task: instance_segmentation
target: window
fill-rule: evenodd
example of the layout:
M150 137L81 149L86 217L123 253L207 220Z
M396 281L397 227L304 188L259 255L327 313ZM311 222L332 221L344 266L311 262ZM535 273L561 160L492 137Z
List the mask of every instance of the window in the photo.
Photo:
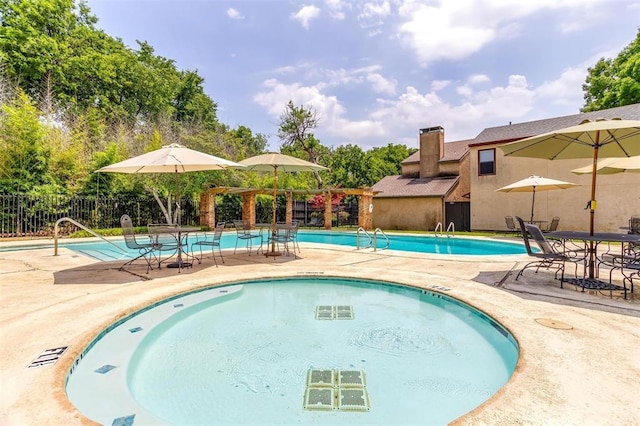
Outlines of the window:
M479 154L478 158L479 164L478 171L479 169L479 175L491 175L495 174L495 149L488 149L484 150L479 150L478 154Z

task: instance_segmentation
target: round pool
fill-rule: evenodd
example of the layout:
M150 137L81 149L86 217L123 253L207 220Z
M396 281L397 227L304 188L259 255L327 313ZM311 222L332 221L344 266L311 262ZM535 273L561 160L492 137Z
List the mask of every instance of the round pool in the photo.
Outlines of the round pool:
M514 338L494 319L444 294L448 289L439 286L441 293L375 281L317 277L302 277L244 282L197 291L173 297L120 320L95 338L70 370L65 388L72 403L86 416L100 423L177 424L446 424L483 403L505 384L514 370L519 352Z

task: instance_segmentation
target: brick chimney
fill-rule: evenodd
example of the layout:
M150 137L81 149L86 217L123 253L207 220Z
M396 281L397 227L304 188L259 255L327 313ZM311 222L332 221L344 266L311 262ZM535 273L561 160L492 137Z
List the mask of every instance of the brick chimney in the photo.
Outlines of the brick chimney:
M440 175L439 160L444 156L444 129L439 126L421 129L420 130L420 178L436 177Z

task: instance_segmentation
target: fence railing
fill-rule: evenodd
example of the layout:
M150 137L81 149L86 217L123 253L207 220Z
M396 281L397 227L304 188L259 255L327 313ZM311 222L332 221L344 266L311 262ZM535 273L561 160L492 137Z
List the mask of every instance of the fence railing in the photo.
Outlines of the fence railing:
M120 217L127 213L132 219L134 226L145 226L149 223L165 223L164 215L153 197L88 197L53 195L34 196L24 195L0 194L0 238L21 237L53 237L55 222L64 217L69 217L91 229L120 228ZM324 209L314 207L305 200L293 200L293 219L299 221L304 226L316 226L320 227L324 225ZM242 204L239 196L233 197L221 197L216 200L216 220L229 222L242 217ZM332 213L332 226L358 226L358 205L356 201L335 206ZM199 204L189 199L182 199L181 204L181 224L199 225ZM256 203L256 222L270 222L272 218L272 202ZM286 220L286 206L284 197L278 197L276 209L277 221ZM60 230L61 235L75 231L77 227L66 223Z

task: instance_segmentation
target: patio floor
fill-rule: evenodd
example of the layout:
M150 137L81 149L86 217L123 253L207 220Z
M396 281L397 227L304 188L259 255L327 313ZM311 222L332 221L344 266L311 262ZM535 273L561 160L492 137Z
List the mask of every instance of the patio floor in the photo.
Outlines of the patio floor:
M76 411L66 397L64 383L67 372L75 358L98 332L118 318L166 296L194 288L246 279L314 275L378 279L416 286L437 291L439 286L449 289L446 293L488 313L510 330L520 344L520 358L511 380L485 404L460 419L456 423L502 425L525 424L600 424L623 425L640 424L638 405L640 368L640 299L638 290L626 301L619 295L584 293L568 285L562 290L551 272L529 270L516 282L514 278L519 268L530 260L526 255L476 256L433 255L386 250L374 252L344 247L302 243L300 258L289 256L276 258L225 251L225 263L216 268L211 258L180 273L175 269L152 270L147 277L144 266L132 268L133 273L117 271L121 262L99 262L64 248L56 258L52 249L0 252L1 330L0 334L2 370L0 374L0 425L94 424ZM26 368L44 349L69 346L56 364L35 368ZM554 325L568 325L570 329L555 328Z

